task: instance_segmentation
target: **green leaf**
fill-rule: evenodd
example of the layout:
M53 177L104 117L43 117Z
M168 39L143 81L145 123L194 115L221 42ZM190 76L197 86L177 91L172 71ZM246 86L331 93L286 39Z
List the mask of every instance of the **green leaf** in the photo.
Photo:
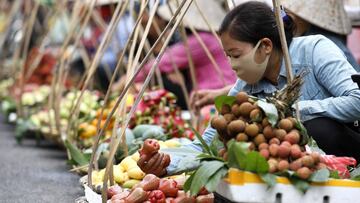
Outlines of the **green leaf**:
M206 153L211 154L212 154L212 153L209 146L207 144L200 134L191 126L190 126L193 131L195 134L195 135L200 142L203 149Z
M209 180L209 178L213 175L222 167L224 167L224 162L218 161L204 161L203 163L202 161L200 168L195 172L190 189L190 195L192 196L197 195L201 188L206 185L206 184Z
M340 179L340 178L339 174L337 170L332 170L331 172L330 170L330 174L329 177L335 179Z
M83 166L88 164L90 160L89 161L89 156L85 156L77 147L72 144L67 140L66 139L64 143L65 145L65 146L69 151L71 157L79 166Z
M170 157L181 157L181 159L176 166L172 168L171 173L172 174L179 174L181 173L190 171L195 170L199 167L200 163L200 162L197 158L197 156L202 153L201 152L187 148L183 147L178 147L180 148L166 148L159 150L162 152L170 155Z
M330 174L329 170L327 169L322 169L315 171L311 176L309 179L310 181L315 182L321 183L324 182L328 181Z
M360 181L360 175L359 175L352 177L351 180L358 181Z
M228 172L228 169L225 167L221 167L216 173L211 176L205 186L206 189L210 192L214 192L216 189L218 185L222 178L226 176Z
M236 142L236 141L232 139L227 143L228 149L228 166L230 167L234 167L240 169L244 169L246 165L246 156L249 150L250 143L240 142Z
M279 118L277 109L276 108L274 104L266 102L265 100L259 99L257 102L257 104L265 113L267 117L270 124L271 124L274 128L277 123Z
M246 157L246 165L245 170L255 172L260 174L263 173L267 173L269 169L269 166L265 158L258 153L260 152L252 151L248 153Z
M294 176L293 176L289 178L290 182L299 190L304 193L309 189L310 185L307 181L300 179Z
M300 131L301 137L299 144L302 146L307 144L309 141L309 137L306 129L300 121L296 120L296 122L295 127Z
M216 160L221 161L225 162L224 161L222 158L215 156L214 156L207 154L203 153L199 155L198 154L197 159L198 159L202 161L203 160Z
M185 182L183 187L185 192L188 192L190 190L195 174L195 172L193 173L188 177L190 178L187 178Z
M216 136L215 136L210 145L210 149L212 153L214 156L218 156L218 153L219 149L223 148L224 146L223 142L222 142L218 139L218 135Z
M236 101L236 97L232 96L222 95L215 98L215 106L218 112L220 112L223 105L226 104L230 105L230 106Z
M276 177L276 175L268 173L264 173L266 174L260 174L261 179L270 187L271 187L275 186L277 182Z

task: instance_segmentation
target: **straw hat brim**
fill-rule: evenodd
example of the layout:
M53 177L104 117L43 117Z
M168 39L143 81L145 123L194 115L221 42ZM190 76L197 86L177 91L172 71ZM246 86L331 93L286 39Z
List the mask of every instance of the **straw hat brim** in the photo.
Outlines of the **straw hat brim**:
M312 24L324 29L338 34L345 35L349 34L351 31L351 27L350 20L347 15L344 8L343 1L341 0L282 0L281 2L284 7L293 13L297 16L303 19Z
M194 0L188 10L183 19L183 23L185 27L193 27L197 30L204 31L209 31L211 30L202 16L201 12L205 17L213 30L218 30L226 14L225 9L221 6L222 0L198 0ZM160 17L166 20L170 20L173 15L172 13L178 8L176 0L168 0L168 4L165 4L159 7L157 13ZM198 7L202 11L199 13ZM195 1L198 6L196 6ZM171 9L170 11L169 6Z

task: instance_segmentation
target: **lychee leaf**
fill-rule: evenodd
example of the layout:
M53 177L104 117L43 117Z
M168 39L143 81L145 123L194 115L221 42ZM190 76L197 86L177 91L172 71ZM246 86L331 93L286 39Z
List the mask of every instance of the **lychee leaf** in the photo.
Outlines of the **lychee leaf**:
M263 156L261 156L259 152L253 151L252 151L248 153L246 157L246 165L245 169L246 171L250 171L258 173L258 174L267 173L269 169L269 166L266 160Z
M329 178L330 174L329 170L327 169L321 169L316 171L311 175L311 177L309 179L310 181L315 182L321 183L323 182L327 182Z
M275 186L277 182L276 177L276 175L268 173L264 173L266 174L260 174L261 179L270 187L271 187Z
M205 186L206 189L210 192L214 192L219 184L222 178L226 176L228 172L228 169L225 167L221 167L216 173L211 176Z
M236 97L232 96L222 95L215 98L215 106L218 112L220 112L223 105L226 104L230 105L230 106L236 101Z
M249 150L250 143L241 142L237 142L233 139L227 143L228 151L228 166L240 169L244 169L246 166L246 157Z
M263 100L259 99L257 102L257 104L264 112L267 117L269 122L272 126L273 127L275 127L277 123L279 118L278 113L278 112L275 105L271 103L269 103Z
M329 178L338 179L340 179L339 172L337 170L334 170L330 171L330 173Z
M309 141L309 137L306 129L300 121L296 120L296 122L295 127L300 131L301 137L299 144L302 146L307 144Z
M310 185L307 181L301 179L295 176L293 176L289 178L290 182L299 190L304 193L309 189Z

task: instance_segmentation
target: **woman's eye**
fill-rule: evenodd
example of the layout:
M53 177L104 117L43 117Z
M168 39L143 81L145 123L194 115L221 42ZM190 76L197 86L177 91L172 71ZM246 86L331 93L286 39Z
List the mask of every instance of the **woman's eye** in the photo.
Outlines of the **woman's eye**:
M240 55L234 55L231 57L236 59L240 57Z

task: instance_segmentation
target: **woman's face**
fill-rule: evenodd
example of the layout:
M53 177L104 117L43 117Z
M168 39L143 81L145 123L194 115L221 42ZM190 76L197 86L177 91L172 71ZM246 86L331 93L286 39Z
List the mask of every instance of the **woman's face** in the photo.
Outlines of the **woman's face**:
M254 45L248 42L240 41L235 39L230 36L228 32L224 32L220 37L223 47L223 48L225 52L228 57L237 58L238 58L250 52L254 47ZM255 54L254 59L256 63L262 63L265 59L269 51L264 49L267 47L262 43L257 50Z
M249 84L254 84L262 79L268 67L270 57L272 49L272 44L270 39L266 38L261 39L257 42L256 46L248 42L240 41L233 38L226 32L220 36L225 53L229 57L232 68L236 73L239 78L243 80Z

